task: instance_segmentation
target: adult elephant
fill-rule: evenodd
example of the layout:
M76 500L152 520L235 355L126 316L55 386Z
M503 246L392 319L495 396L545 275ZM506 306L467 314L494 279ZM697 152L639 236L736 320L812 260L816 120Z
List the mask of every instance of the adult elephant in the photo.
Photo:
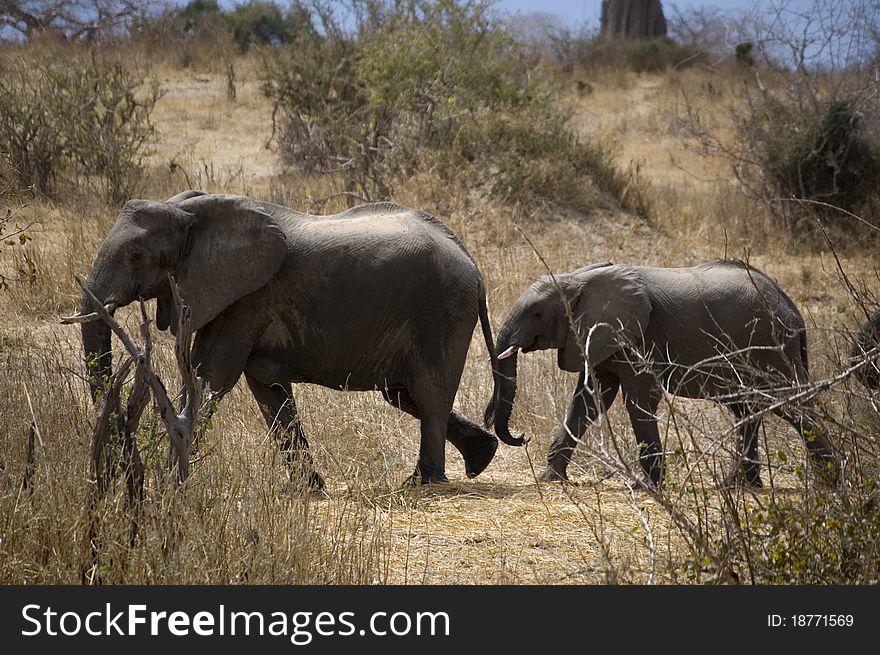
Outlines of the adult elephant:
M219 397L231 389L243 373L269 427L283 427L282 448L301 452L310 484L319 489L325 482L314 470L292 396L292 383L309 382L340 390L379 390L388 402L420 420L421 436L418 463L411 481L425 483L446 482L444 442L447 438L462 454L469 478L478 475L493 460L497 439L452 409L472 334L478 318L495 368L495 351L487 315L483 281L477 266L455 234L438 219L416 210L389 203L363 205L335 215L315 216L247 197L187 191L164 202L134 200L127 202L99 251L85 287L111 311L139 299L157 298L156 322L158 329L176 328L176 316L168 276L173 275L190 310L195 334L191 359L198 373ZM110 332L102 322L89 322L82 325L82 338L94 392L100 379L111 372ZM94 311L93 301L83 293L81 316Z
M761 487L756 436L762 419L754 412L771 406L774 388L785 387L789 393L808 381L805 323L794 304L776 283L759 271L739 261L719 261L688 268L657 268L604 264L588 266L566 274L538 279L515 303L498 334L501 383L486 411L486 423L493 421L497 437L510 440L509 421L516 391L517 351L557 349L559 368L580 374L565 420L553 440L541 480L564 480L572 452L589 423L613 402L620 389L640 448L640 463L652 483L660 485L663 473L663 451L655 414L664 390L683 397L711 399L729 408L739 420L742 455L737 475L753 486ZM796 427L803 436L813 459L827 474L837 475L833 453L807 406L795 408L782 404L772 406L773 411Z
M860 330L852 349L850 365L855 365L862 361L872 351L880 347L880 306L870 314ZM855 374L861 383L870 389L880 389L880 363L875 356L872 362L858 370Z

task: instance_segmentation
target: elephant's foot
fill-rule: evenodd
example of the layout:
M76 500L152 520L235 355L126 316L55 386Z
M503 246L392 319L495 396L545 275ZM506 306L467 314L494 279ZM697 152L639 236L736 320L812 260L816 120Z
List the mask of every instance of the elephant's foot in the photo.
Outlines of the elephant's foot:
M757 463L751 462L743 462L735 466L726 477L723 484L725 488L744 488L748 489L759 490L764 488L763 482L760 476L760 467Z
M293 475L290 478L283 486L285 493L300 493L306 489L312 493L325 493L325 482L321 475L314 471L308 472L304 471L301 476Z
M325 490L325 482L323 478L320 474L315 471L311 471L308 476L308 486L311 491L315 491L317 492Z
M644 448L639 460L641 467L649 485L658 491L662 490L665 471L665 466L664 457L656 452L656 447L651 446L647 448Z
M312 468L300 465L302 466L292 466L289 473L290 477L290 483L302 487L307 487L311 491L323 491L326 485L323 477Z
M824 454L812 458L812 467L818 482L824 486L833 487L838 484L840 477L840 470L836 460L833 455L824 455Z
M451 411L449 415L446 438L460 453L464 461L467 478L473 478L480 474L487 467L494 457L498 446L497 438L455 411Z
M568 478L565 469L557 469L552 465L548 465L538 477L538 481L543 482L567 482Z
M498 440L490 435L485 438L473 439L468 440L468 450L463 455L465 466L465 470L467 478L473 478L481 474L493 459L497 449L498 444Z
M417 469L414 473L405 480L402 486L404 488L411 488L424 485L448 483L448 478L443 474L422 473Z

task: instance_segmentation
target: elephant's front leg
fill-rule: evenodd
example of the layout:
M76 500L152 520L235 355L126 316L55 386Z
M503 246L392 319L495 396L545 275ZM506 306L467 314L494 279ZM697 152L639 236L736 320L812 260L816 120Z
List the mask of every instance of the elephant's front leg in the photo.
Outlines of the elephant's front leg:
M821 424L810 407L804 406L794 409L784 405L774 412L791 424L802 436L806 445L816 473L822 482L829 485L833 485L839 482L840 469L831 444L824 435Z
M290 471L299 470L311 489L322 490L325 485L323 478L315 471L307 440L297 413L290 383L279 383L265 384L246 371L245 376L249 387L274 438L280 438L280 448L285 455Z
M592 385L585 384L585 372L582 371L567 411L565 421L557 431L547 455L548 466L539 477L539 481L567 481L567 467L573 452L588 426L598 418L600 411ZM615 377L596 375L601 412L613 403L619 388L619 383Z

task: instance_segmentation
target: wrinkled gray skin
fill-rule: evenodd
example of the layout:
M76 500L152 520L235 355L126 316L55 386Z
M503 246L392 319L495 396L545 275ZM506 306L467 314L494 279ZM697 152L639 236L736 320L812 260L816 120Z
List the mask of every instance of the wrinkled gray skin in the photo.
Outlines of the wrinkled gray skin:
M468 477L476 476L493 460L497 439L452 409L473 330L479 315L489 352L494 356L481 273L456 236L437 219L415 210L388 203L365 205L332 216L314 216L250 198L188 191L163 202L132 200L126 204L99 251L86 285L102 303L118 308L141 298L157 298L156 325L161 329L176 329L177 319L167 276L172 273L193 316L193 364L213 392L223 396L243 374L269 426L283 428L282 447L290 453L291 443L304 462L311 486L323 487L323 479L313 470L292 394L292 383L307 382L344 390L379 390L388 402L421 420L419 462L411 482L445 482L444 439L448 439L463 455ZM110 332L100 321L82 325L83 343L93 382L111 371ZM84 293L81 314L95 310Z
M597 419L601 408L607 409L621 390L640 450L640 462L650 481L659 486L663 473L663 452L655 414L664 390L681 397L713 399L742 419L765 406L766 400L753 389L804 384L808 381L805 323L795 306L773 280L738 261L720 261L689 268L656 268L603 264L589 266L555 278L543 277L523 293L511 310L496 338L502 383L486 410L487 423L493 421L498 438L510 437L509 422L516 391L516 353L556 348L559 368L580 374L566 417L549 450L547 467L540 477L545 481L565 479L571 454L588 424ZM824 472L837 475L831 447L818 430L809 408L782 407L774 411L802 433L813 459ZM742 459L735 476L754 486L761 486L756 438L761 418L745 422L740 429ZM589 339L588 355L592 377L585 375L584 345L591 328L598 324ZM569 316L573 318L578 333L576 338Z
M871 314L861 328L851 352L851 358L850 365L855 365L864 359L867 353L880 345L880 306ZM880 362L875 358L872 363L856 372L856 376L862 384L871 389L880 389Z

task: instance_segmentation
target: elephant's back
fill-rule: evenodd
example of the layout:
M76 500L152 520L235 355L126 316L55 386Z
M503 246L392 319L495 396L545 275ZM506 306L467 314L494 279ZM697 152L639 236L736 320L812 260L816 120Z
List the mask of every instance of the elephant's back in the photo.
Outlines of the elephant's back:
M375 203L354 208L345 212L298 222L291 231L293 247L307 256L326 260L326 265L333 267L337 262L351 273L355 269L365 269L370 272L386 271L404 275L423 273L432 277L431 283L460 282L470 285L481 282L480 274L475 262L452 231L439 220L420 211L391 203Z
M793 328L804 328L803 320L795 304L775 281L759 270L736 260L723 260L685 268L664 268L636 267L637 272L646 282L656 302L687 315L699 314L702 307L710 311L716 321L725 316L736 325L744 318L771 314Z
M737 262L715 262L689 268L669 269L644 268L638 271L651 290L652 322L664 349L669 342L682 340L677 349L690 361L697 362L704 358L717 356L718 352L769 346L781 346L793 352L798 349L805 325L800 312L778 284L760 271Z

